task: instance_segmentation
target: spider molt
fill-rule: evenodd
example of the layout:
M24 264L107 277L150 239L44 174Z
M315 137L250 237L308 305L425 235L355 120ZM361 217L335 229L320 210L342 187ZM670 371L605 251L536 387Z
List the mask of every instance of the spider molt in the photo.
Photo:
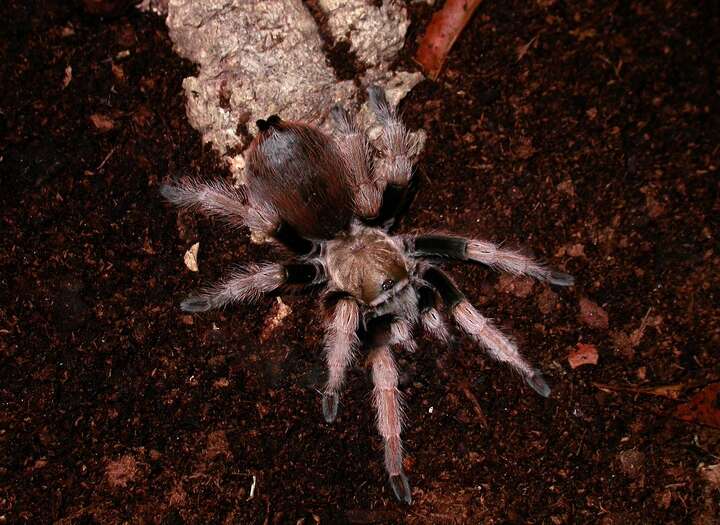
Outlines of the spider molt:
M282 246L283 261L250 264L230 273L227 278L182 301L182 311L200 312L234 303L251 303L266 294L302 289L321 293L326 320L324 354L329 376L323 390L322 409L326 422L334 422L346 372L358 352L367 354L371 363L377 426L385 445L385 465L394 494L401 502L411 503L411 489L403 469L401 436L403 421L402 398L398 388L398 372L392 351L414 350L413 330L418 326L444 343L449 340L445 314L494 358L513 367L538 394L547 397L551 391L540 372L522 357L514 343L471 305L453 281L437 264L450 259L478 263L519 275L529 276L560 286L572 285L573 277L549 269L518 252L504 249L488 241L436 234L401 235L392 233L393 224L410 200L413 183L413 168L420 146L407 131L380 87L369 87L369 104L383 131L374 147L363 131L345 110L337 105L330 113L334 130L331 135L308 123L285 121L275 115L257 122L258 132L246 154L247 183L238 189L222 181L206 182L187 178L162 187L161 194L172 203L222 220L232 226L242 226Z

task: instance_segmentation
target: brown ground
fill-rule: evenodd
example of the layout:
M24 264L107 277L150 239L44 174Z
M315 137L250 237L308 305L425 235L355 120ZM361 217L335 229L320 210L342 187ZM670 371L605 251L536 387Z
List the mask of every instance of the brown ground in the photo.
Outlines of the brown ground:
M207 221L181 217L158 198L159 182L185 173L224 176L214 156L185 121L181 80L194 69L174 56L162 20L135 12L103 21L56 0L38 8L15 0L2 3L0 38L0 200L0 523L9 523L411 523L718 523L720 473L703 467L720 463L720 429L674 418L677 406L720 378L718 145L720 141L718 95L720 14L717 7L696 7L696 2L587 3L572 7L561 1L485 1L458 42L438 83L422 83L403 105L410 126L428 129L429 139L422 161L422 186L404 230L439 227L523 246L577 277L577 287L566 290L511 280L479 267L451 268L472 301L517 337L526 355L545 371L554 391L546 401L464 339L449 350L423 338L415 355L400 355L409 424L404 435L415 502L410 508L397 504L387 486L368 396L370 382L362 365L352 371L337 423L323 423L317 389L323 381L315 300L290 297L291 315L260 337L275 311L272 301L194 317L182 316L177 304L187 293L235 262L270 257L269 249L250 245L245 234L230 234ZM413 25L403 61L407 64L433 8L413 5ZM191 274L182 263L183 252L200 240L200 274ZM598 364L571 369L569 353L598 351ZM671 392L637 390L677 384ZM717 398L705 410L717 417Z

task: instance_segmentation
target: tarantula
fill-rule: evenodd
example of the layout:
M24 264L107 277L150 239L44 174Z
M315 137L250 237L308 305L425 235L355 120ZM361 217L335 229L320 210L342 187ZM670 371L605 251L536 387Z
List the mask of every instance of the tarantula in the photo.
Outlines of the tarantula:
M257 122L258 132L246 155L247 184L238 189L219 181L207 183L188 178L163 187L160 192L169 202L184 208L192 208L270 239L294 255L286 261L249 265L233 271L226 279L181 302L182 311L200 312L234 303L255 301L265 294L278 294L294 289L321 290L327 323L324 350L329 375L322 396L323 418L329 423L336 419L341 388L348 368L358 350L367 350L372 368L377 425L384 442L386 467L394 494L401 501L411 504L411 490L401 462L403 454L400 435L403 424L402 398L398 388L398 371L390 348L414 350L413 330L419 323L426 332L447 343L448 330L438 307L439 301L461 329L484 347L492 357L513 367L538 394L547 397L551 391L541 374L520 355L515 344L468 302L455 283L432 262L447 259L476 262L519 275L526 275L561 286L572 285L572 276L551 270L516 251L507 250L489 242L448 235L391 235L390 229L413 195L413 165L420 148L401 122L394 107L389 106L382 88L368 88L370 107L383 129L375 149L352 117L338 105L329 113L335 128L332 137L309 123L283 121L277 114Z

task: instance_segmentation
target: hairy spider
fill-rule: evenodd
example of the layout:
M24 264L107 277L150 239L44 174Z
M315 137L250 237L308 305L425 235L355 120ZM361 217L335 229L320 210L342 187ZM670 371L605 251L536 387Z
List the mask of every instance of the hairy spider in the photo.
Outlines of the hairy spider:
M327 423L336 419L340 391L349 365L360 348L368 353L372 367L377 426L384 441L385 464L394 493L399 500L411 504L411 490L402 465L401 431L403 424L402 400L398 387L398 371L390 348L414 350L412 331L416 325L446 343L449 333L438 307L439 299L460 328L485 348L492 357L513 367L538 394L547 397L551 391L541 374L520 355L515 344L468 302L449 276L432 263L445 259L477 262L519 275L526 275L561 286L572 285L572 276L550 270L516 251L507 250L489 242L448 235L390 235L389 230L412 196L413 166L419 147L386 99L383 89L372 87L368 90L371 109L382 126L377 156L364 133L342 107L333 108L331 115L335 130L332 137L308 123L282 121L277 115L256 122L259 130L246 155L247 184L238 190L220 180L208 183L188 178L162 188L162 195L174 205L197 210L271 239L295 255L287 261L248 265L232 272L226 279L181 302L182 310L195 313L237 302L253 302L265 294L286 292L292 289L322 290L327 325L324 347L328 376L321 405Z

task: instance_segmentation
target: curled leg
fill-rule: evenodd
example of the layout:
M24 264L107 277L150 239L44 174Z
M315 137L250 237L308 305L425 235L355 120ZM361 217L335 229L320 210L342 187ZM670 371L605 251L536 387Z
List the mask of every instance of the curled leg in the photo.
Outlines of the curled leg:
M328 423L333 422L336 418L339 400L339 392L344 382L346 370L352 359L359 342L356 334L359 322L359 309L357 303L349 298L339 300L335 307L334 312L325 337L325 356L328 369L328 380L324 391L322 404L324 418Z
M411 255L420 258L447 258L477 262L508 272L518 275L526 275L561 286L571 286L574 282L573 277L567 274L549 269L530 258L516 251L503 249L490 242L443 235L422 235L412 238L406 238L406 246Z
M546 397L550 396L550 389L539 371L534 368L522 357L514 343L494 326L490 320L483 316L470 304L448 276L437 268L431 266L423 275L424 279L434 287L440 294L458 325L486 349L493 358L506 363L522 375L526 382L541 396Z
M319 264L307 263L294 263L286 264L268 263L260 265L253 264L239 269L234 272L227 278L207 288L199 294L188 298L181 303L181 309L187 312L199 312L222 307L232 303L241 302L253 302L263 295L274 291L286 285L309 285L321 282L325 279L323 267Z
M372 356L372 373L374 385L373 397L377 413L377 425L384 442L385 452L385 464L395 496L401 501L410 504L412 500L408 479L403 470L402 461L402 445L400 437L403 422L403 418L400 394L397 387L398 381L398 375L395 363L387 345L374 349Z

